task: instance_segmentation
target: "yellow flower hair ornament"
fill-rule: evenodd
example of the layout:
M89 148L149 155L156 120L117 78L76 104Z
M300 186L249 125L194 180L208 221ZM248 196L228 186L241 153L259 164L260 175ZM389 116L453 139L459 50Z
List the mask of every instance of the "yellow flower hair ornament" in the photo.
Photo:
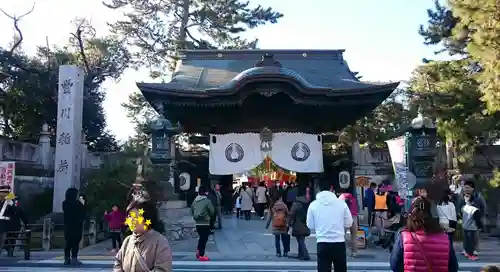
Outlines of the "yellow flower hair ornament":
M135 231L136 227L137 224L142 225L143 225L144 230L148 230L151 224L151 220L150 219L146 219L143 217L144 211L143 209L139 209L137 215L135 212L131 212L127 218L125 222L125 225L127 225L131 231Z

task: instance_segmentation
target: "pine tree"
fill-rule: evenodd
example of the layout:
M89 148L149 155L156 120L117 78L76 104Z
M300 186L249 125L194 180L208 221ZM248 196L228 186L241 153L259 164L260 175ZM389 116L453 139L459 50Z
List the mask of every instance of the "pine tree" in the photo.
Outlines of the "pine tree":
M270 23L275 24L284 15L271 9L260 6L251 7L250 3L237 0L111 0L103 2L108 8L127 11L124 20L110 24L113 32L123 38L133 49L133 66L149 68L153 78L161 77L174 69L176 63L178 49L256 49L258 40L246 40L241 36L246 30L255 28ZM145 140L140 129L146 121L154 115L154 111L149 104L141 94L136 93L129 96L129 101L123 104L136 127L136 134L132 140L141 142Z
M240 35L247 30L269 23L275 23L284 15L269 8L265 8L261 6L251 7L249 2L244 2L236 0L110 0L103 3L109 8L126 11L124 20L110 24L113 32L120 35L135 49L135 64L139 67L149 67L153 77L161 76L175 65L178 49L196 49L225 48L251 49L257 47L257 40L246 40Z
M23 53L20 47L23 40L22 32L18 26L19 17L10 16L14 23L18 38L11 48L0 48L0 73L4 75L0 80L0 86L3 91L0 105L1 125L2 134L12 139L31 142L37 142L39 133L43 124L47 123L52 131L56 131L57 112L58 66L68 64L74 64L84 68L85 72L84 83L85 98L83 104L83 129L89 149L93 151L108 151L117 149L117 142L107 129L102 103L104 99L104 93L100 86L106 79L117 79L128 66L128 51L120 41L111 36L107 37L96 37L93 29L87 21L79 19L75 21L76 27L71 39L65 47L39 47L36 56L29 56ZM54 141L56 137L52 137Z
M425 44L442 44L443 50L452 54L461 54L472 61L471 70L470 74L476 78L480 84L479 88L482 94L482 100L486 102L487 109L490 113L494 113L500 110L500 11L497 0L453 0L448 2L448 7L444 7L436 1L435 10L428 10L429 20L429 24L427 28L421 26L420 33L425 39Z
M453 15L453 11L447 7L440 4L439 0L435 0L434 9L427 9L428 21L426 26L420 24L419 34L424 37L424 44L429 45L440 45L443 47L435 53L441 53L447 51L450 55L461 54L466 54L465 47L467 46L468 36L467 27L458 29L460 19ZM453 35L459 31L460 35Z

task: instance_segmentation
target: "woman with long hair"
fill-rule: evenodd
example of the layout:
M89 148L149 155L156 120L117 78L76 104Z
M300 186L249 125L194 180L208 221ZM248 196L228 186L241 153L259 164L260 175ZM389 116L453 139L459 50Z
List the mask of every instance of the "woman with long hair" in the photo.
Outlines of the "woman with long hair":
M126 223L132 232L124 241L116 256L113 271L116 272L144 272L155 271L172 272L172 255L170 246L166 237L161 234L163 225L159 219L156 206L151 200L146 202L134 202L128 206Z
M443 194L442 199L438 202L437 209L437 214L439 219L439 223L444 231L448 234L451 243L453 244L453 234L456 228L457 222L457 215L455 206L452 201L453 195L450 189L447 189Z
M437 218L433 218L431 211L431 204L425 197L419 196L413 200L410 212L408 216L405 228L396 235L395 244L390 259L390 264L393 272L401 272L420 271L425 272L429 271L438 272L454 272L458 271L458 264L454 249L449 240L448 236L442 229Z

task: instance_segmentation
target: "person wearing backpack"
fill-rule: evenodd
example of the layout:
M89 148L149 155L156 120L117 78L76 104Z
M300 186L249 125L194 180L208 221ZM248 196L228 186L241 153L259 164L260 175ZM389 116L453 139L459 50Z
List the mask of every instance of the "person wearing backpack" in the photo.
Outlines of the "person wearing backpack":
M290 236L288 233L288 228L287 219L289 211L286 205L283 200L283 196L281 194L271 208L266 226L266 229L268 229L272 222L272 232L275 238L276 257L280 257L282 256L287 257L290 250ZM281 242L283 245L283 256L281 253Z
M196 225L196 229L199 236L197 249L196 256L198 260L203 261L207 261L209 260L205 253L206 246L209 236L211 233L211 226L210 228L211 221L215 216L215 210L214 206L211 201L207 196L208 193L204 186L200 186L198 192L198 196L194 200L191 206L191 212Z
M310 260L309 252L305 243L305 238L311 235L311 233L306 223L308 206L308 202L306 196L306 188L302 186L298 186L297 191L297 196L292 204L290 211L287 218L288 225L292 228L288 231L292 236L296 238L298 246L298 254L296 258L300 260Z

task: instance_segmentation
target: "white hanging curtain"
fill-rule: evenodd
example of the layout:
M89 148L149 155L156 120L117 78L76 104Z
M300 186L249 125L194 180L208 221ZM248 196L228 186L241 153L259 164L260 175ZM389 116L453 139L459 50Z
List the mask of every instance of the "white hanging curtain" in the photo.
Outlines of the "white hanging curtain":
M323 163L322 140L320 135L301 133L287 133L284 132L280 133L275 133L272 142L272 150L271 157L274 162L281 167L291 171L302 173L320 173L324 171Z
M262 162L264 158L264 156L260 149L260 145L261 143L259 134L255 133L231 133L229 134L210 134L210 141L209 164L209 172L213 175L225 175L242 173L251 170Z

